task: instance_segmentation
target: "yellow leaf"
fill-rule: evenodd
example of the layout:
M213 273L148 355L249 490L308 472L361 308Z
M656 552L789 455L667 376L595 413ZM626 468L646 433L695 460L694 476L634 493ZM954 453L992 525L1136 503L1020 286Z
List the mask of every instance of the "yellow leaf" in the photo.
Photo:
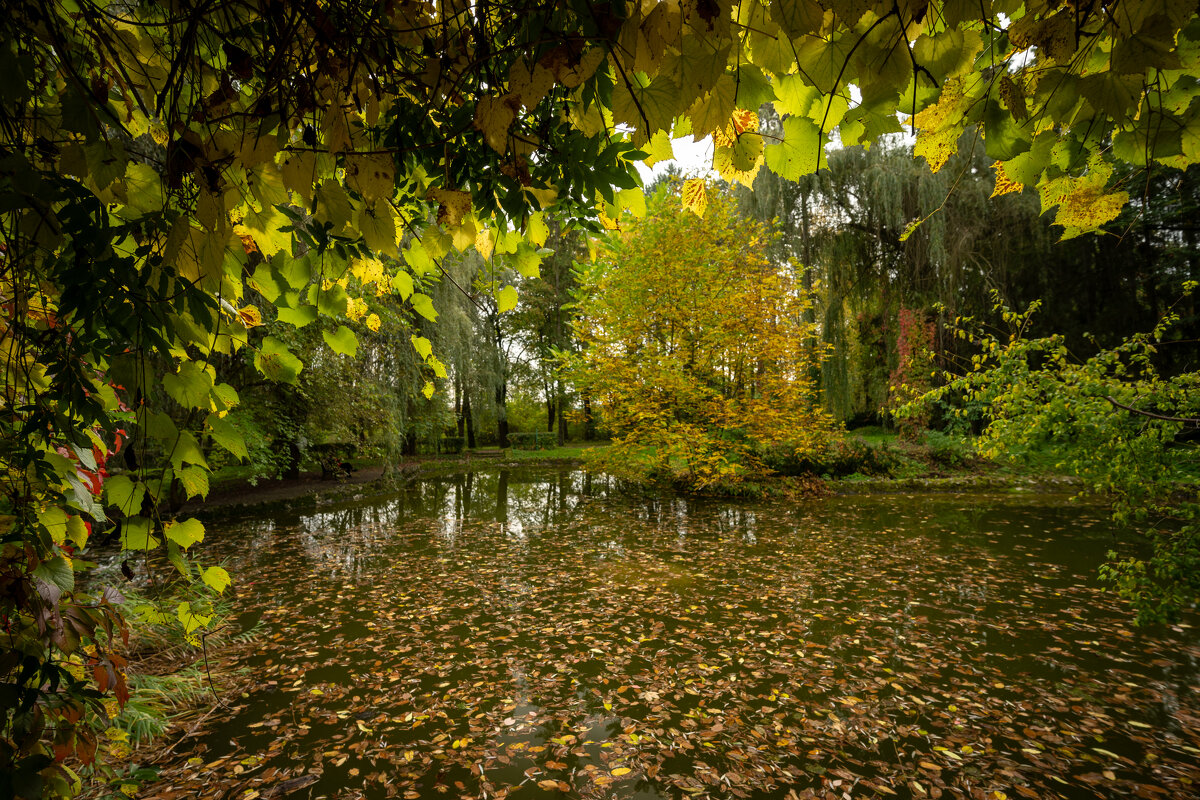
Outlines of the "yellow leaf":
M510 68L509 77L509 88L512 93L517 96L526 108L532 108L552 89L555 79L553 73L540 64L535 64L531 70L522 59L517 59Z
M759 127L759 119L757 113L744 109L735 109L731 116L731 120L734 131L738 135L748 132L757 132Z
M481 228L476 236L475 243L475 247L481 256L485 261L490 260L494 249L494 244L491 230L487 228Z
M937 102L918 112L912 122L919 131L913 155L926 158L932 172L937 172L957 150L957 142L961 132L960 121L971 101L964 93L963 81L956 77L946 81Z
M248 328L255 327L262 324L262 317L260 312L254 305L248 305L238 310L238 315L243 325Z
M507 149L508 131L515 117L516 107L520 102L520 96L509 94L501 98L486 96L480 98L477 104L473 122L475 128L481 132L490 147L497 152L503 154Z
M381 198L390 198L394 188L395 165L391 154L347 155L345 162L346 183L349 187L360 194L369 203Z
M624 767L619 767L612 770L611 774L616 777L619 777L630 773L631 769Z
M684 182L682 190L682 203L684 207L692 211L702 218L707 207L707 197L704 179L690 179Z
M661 161L673 160L674 155L670 137L666 130L658 130L651 138L648 144L644 149L648 155L644 162L649 167Z
M470 213L472 205L471 196L468 192L447 189L433 188L427 194L427 199L439 204L437 219L438 224L450 227L455 227L461 224L465 216Z
M996 174L994 190L991 197L995 197L1014 192L1020 192L1024 188L1022 184L1008 177L1005 172L1003 162L997 161L992 166Z

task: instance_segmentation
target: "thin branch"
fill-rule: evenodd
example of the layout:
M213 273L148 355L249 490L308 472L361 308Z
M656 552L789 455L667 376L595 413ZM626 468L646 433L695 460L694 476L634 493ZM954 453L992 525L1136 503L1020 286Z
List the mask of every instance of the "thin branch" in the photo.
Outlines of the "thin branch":
M1110 396L1104 396L1104 399L1114 406L1142 416L1154 419L1171 422L1176 422L1200 427L1200 418L1186 418L1163 415L1138 409L1122 403Z

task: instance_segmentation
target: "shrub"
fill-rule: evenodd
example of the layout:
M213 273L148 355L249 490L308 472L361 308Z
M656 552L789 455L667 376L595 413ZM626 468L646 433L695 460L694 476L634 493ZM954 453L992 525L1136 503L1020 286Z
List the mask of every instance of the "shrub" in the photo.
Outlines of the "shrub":
M799 451L785 447L776 447L763 450L758 454L765 466L784 476L819 475L829 477L844 477L857 473L861 475L889 475L899 464L897 457L885 447L872 445L859 439L831 439L821 447Z
M557 434L547 432L522 432L520 433L509 433L508 437L510 446L514 449L521 450L536 450L551 449L557 446Z
M947 467L958 467L968 462L974 457L974 453L969 443L962 438L937 431L926 431L922 438L930 459L937 464Z

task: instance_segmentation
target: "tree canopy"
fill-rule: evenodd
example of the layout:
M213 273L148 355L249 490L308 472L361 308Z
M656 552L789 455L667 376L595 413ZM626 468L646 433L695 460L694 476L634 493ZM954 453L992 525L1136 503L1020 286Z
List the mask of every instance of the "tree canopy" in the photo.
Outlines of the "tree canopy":
M595 399L615 439L603 463L609 471L635 476L649 473L696 488L733 482L762 473L761 449L776 447L803 452L823 443L832 423L819 407L815 382L819 358L814 325L804 321L813 299L792 267L772 264L764 256L767 242L761 225L738 218L728 195L715 194L704 218L686 212L678 195L665 186L657 193L645 218L626 223L628 230L614 239L585 278L577 323L581 347L569 370L575 385Z
M669 158L671 136L714 137L714 167L729 181L748 181L763 167L791 180L818 169L832 136L849 145L910 127L917 132L915 153L940 170L967 129L981 137L1001 189L1034 185L1068 238L1113 220L1144 177L1113 164L1186 166L1198 160L1200 26L1194 4L830 0L610 2L401 2L16 0L0 22L0 205L4 466L0 602L9 635L0 659L7 684L0 763L12 794L70 793L73 778L60 762L92 753L95 741L74 724L98 692L125 693L121 661L110 645L120 634L119 594L77 591L73 568L94 527L118 520L120 541L130 551L162 549L179 569L220 593L230 579L219 566L190 566L182 555L204 535L199 521L172 519L170 494L203 495L213 446L243 458L247 443L228 418L240 397L215 366L240 352L266 380L295 385L304 366L288 336L261 330L264 317L295 330L319 322L323 343L336 355L357 352L356 324L374 330L368 299L390 294L402 319L434 321L438 314L427 287L451 249L501 254L519 274L537 271L551 208L576 216L593 229L639 203L634 162ZM127 437L161 452L162 469L107 479L105 460L125 451ZM428 398L448 372L428 339L413 327L413 374ZM200 602L180 606L177 620L191 633L210 617ZM513 286L489 282L498 314L515 306ZM697 212L707 202L703 185L690 184L685 200ZM777 116L758 118L766 102Z

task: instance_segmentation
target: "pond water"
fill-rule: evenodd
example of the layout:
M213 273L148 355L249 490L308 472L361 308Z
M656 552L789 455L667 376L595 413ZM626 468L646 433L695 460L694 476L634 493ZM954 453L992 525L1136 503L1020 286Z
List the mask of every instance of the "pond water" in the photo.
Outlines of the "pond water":
M234 661L252 670L253 685L170 753L153 797L435 798L442 797L734 798L951 797L989 798L1178 797L1200 796L1200 738L1196 630L1187 625L1145 632L1132 626L1128 611L1097 585L1096 568L1108 549L1130 546L1099 510L1070 504L1066 497L1022 494L905 495L755 502L625 496L605 479L571 471L523 468L419 483L391 497L245 521L210 522L205 559L226 558L237 582L239 621L263 631Z

